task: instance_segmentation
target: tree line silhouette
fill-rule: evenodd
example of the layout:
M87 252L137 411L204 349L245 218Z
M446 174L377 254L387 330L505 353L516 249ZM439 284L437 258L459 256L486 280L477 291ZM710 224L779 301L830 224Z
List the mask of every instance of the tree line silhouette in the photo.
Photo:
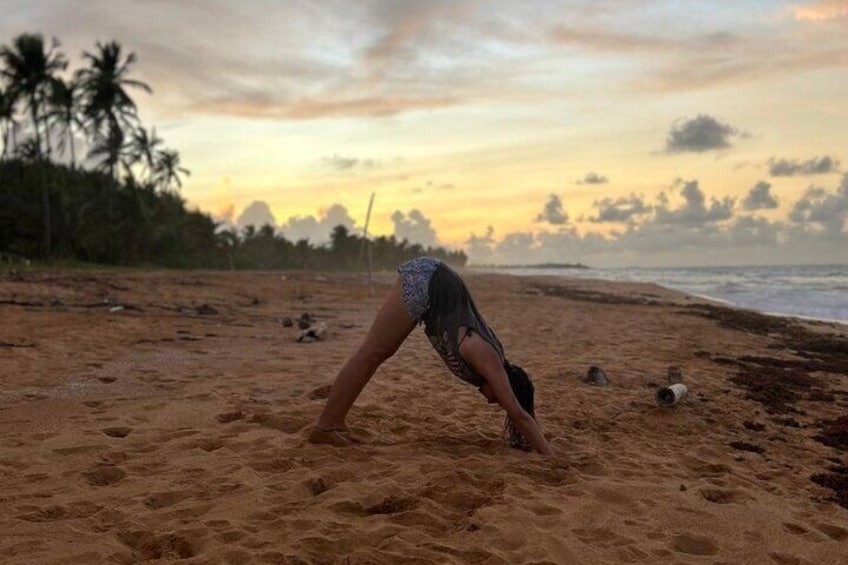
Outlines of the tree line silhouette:
M178 191L189 171L181 165L179 152L165 148L155 129L143 127L130 90L153 93L149 85L129 77L137 59L134 53L126 53L117 41L97 42L94 51L81 54L85 66L67 74L68 61L55 37L48 47L40 34L26 33L0 49L0 256L47 260L66 259L117 265L146 265L179 268L266 269L362 269L365 240L341 225L333 230L329 245L316 245L307 240L289 241L270 226L222 229L208 214L187 209ZM370 239L372 263L376 269L391 269L405 259L428 253L455 265L465 265L465 253L417 245L384 236ZM76 141L83 140L88 148L84 161L78 159Z

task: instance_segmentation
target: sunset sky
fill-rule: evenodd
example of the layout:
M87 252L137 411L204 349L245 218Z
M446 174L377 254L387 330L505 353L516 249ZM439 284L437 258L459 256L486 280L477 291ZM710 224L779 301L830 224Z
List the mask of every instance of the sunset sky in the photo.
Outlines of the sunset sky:
M191 172L181 191L187 202L226 222L273 220L286 237L323 241L335 223L362 228L370 193L376 192L371 232L466 250L475 263L585 262L596 266L805 263L848 263L848 0L804 1L760 0L707 1L587 0L553 1L329 1L1 0L0 45L25 31L58 37L73 69L97 41L116 40L139 57L131 75L150 84L155 93L134 92L141 119L176 149Z

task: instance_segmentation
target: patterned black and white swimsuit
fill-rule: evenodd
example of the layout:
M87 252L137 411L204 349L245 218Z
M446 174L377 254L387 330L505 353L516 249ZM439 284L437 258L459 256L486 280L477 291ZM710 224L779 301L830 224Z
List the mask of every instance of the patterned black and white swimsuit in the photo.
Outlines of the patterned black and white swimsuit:
M474 371L459 355L459 346L464 338L472 332L476 332L493 347L503 361L505 360L503 346L477 309L464 283L457 273L437 259L430 257L418 257L402 264L398 269L401 281L403 302L412 319L425 325L425 332L434 348L452 373L462 380L479 388L486 380ZM463 335L459 335L460 327L467 328Z

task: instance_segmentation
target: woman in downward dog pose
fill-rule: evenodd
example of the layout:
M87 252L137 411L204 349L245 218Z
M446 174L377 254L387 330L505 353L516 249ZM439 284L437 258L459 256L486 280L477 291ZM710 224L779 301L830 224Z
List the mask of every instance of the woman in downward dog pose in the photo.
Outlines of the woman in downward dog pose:
M549 455L551 451L535 420L533 384L522 368L507 361L501 343L478 311L471 296L459 275L439 260L431 257L418 257L402 264L398 269L399 277L389 291L364 341L339 372L331 388L328 399L310 436L310 442L344 445L356 442L349 436L345 421L346 415L360 393L380 365L393 355L417 324L423 323L430 342L453 374L462 380L476 387L489 403L500 405L506 413L504 433L513 447Z

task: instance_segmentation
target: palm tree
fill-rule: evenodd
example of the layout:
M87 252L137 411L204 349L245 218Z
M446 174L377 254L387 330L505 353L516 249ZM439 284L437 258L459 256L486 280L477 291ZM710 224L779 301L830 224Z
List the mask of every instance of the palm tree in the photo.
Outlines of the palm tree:
M59 44L54 37L49 51L45 51L44 41L40 34L22 34L14 39L11 48L4 46L0 51L0 60L4 64L0 72L8 82L8 91L14 99L25 98L29 109L33 125L38 156L41 157L40 111L47 98L56 73L67 68L67 61L62 53L57 51Z
M157 161L156 159L159 152L158 147L162 145L163 141L161 138L157 137L155 127L149 131L142 127L134 129L130 143L130 156L128 162L130 166L141 162L143 170L147 174L148 180L152 182L156 171Z
M119 163L120 156L126 152L128 146L124 142L124 135L122 129L109 129L105 136L98 136L94 144L89 152L89 156L93 158L99 158L96 169L108 174L113 179Z
M120 153L124 148L124 131L132 126L137 120L136 105L126 91L126 87L140 88L150 93L152 89L145 83L127 78L130 67L136 60L135 53L130 53L124 58L121 52L121 47L115 40L104 44L97 41L95 54L84 52L83 56L91 67L78 70L77 76L83 96L83 112L90 130L101 142L106 141L104 147L113 152L106 160L110 175L114 177L120 158Z
M173 183L179 188L183 185L179 175L190 176L190 171L180 165L179 153L174 150L159 150L156 155L156 159L154 169L154 182L165 190L169 189Z
M56 73L65 69L68 63L63 54L57 51L59 43L54 37L49 50L45 51L44 40L40 34L21 34L14 39L11 48L4 46L0 51L0 60L4 64L0 72L8 83L8 89L14 101L24 97L29 108L35 135L34 144L34 158L39 161L42 156L42 149L40 131L40 111L48 96ZM50 185L46 177L46 172L42 172L42 195L44 219L44 238L43 245L45 257L49 258L51 254L52 230ZM48 132L48 157L51 151Z
M64 153L66 136L70 148L71 168L75 169L75 154L74 129L84 127L80 111L79 89L77 83L73 81L66 82L57 78L53 83L50 95L48 114L48 132L51 122L56 123L62 130L65 137L60 138L58 148Z
M17 124L15 120L15 101L9 90L4 91L0 89L0 133L2 136L3 149L0 155L0 161L2 161L10 151L14 141Z

